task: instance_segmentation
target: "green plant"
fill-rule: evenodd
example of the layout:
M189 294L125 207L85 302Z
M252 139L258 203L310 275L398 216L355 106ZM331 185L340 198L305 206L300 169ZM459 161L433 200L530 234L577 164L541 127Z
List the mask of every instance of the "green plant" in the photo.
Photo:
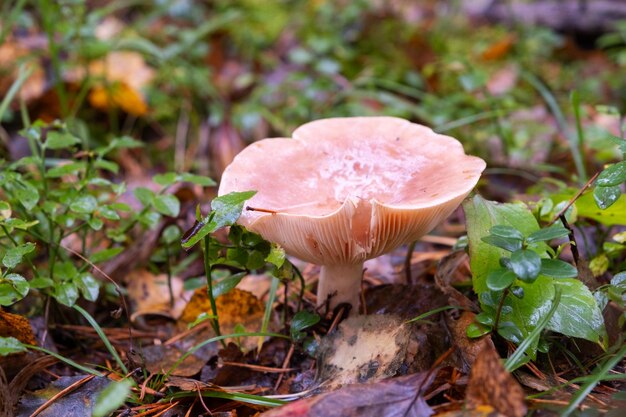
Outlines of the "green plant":
M479 296L482 312L477 316L477 321L468 328L469 335L475 337L493 330L506 339L518 344L522 343L540 323L552 306L558 289L561 295L552 317L544 328L570 336L583 338L606 345L606 334L600 307L590 290L576 278L577 272L573 266L556 258L563 246L555 251L546 242L556 238L568 236L568 230L558 225L541 229L528 208L523 204L498 204L476 196L463 205L467 218L470 258L474 289ZM538 349L547 350L546 345L536 337L526 351L531 359Z
M131 233L137 224L144 228L155 227L162 216L178 216L180 205L178 199L167 191L175 182L186 181L204 185L214 184L210 179L189 174L166 174L155 177L155 182L162 187L156 192L146 188L138 188L133 191L143 208L136 210L117 200L126 190L125 184L114 179L120 167L108 157L116 150L141 146L140 142L128 137L113 138L107 146L90 149L86 140L77 136L65 125L59 122L48 124L37 122L22 132L30 147L31 154L12 163L5 162L0 167L1 194L0 207L0 257L2 264L0 271L0 305L10 305L22 299L33 289L46 296L51 296L62 304L72 306L80 296L90 301L97 300L101 283L90 272L91 267L109 260L123 252L126 244L132 244Z

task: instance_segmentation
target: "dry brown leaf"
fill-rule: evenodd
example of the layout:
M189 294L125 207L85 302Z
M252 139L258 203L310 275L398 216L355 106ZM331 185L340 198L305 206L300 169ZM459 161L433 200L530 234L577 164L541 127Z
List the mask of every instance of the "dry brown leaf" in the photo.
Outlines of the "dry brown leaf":
M260 331L265 308L264 304L257 298L252 293L236 288L216 298L216 303L220 326L222 334L228 334L235 333L235 327L239 325L243 326L248 332L256 332ZM180 322L186 324L194 322L200 314L205 313L211 315L211 306L206 287L196 289L180 318ZM245 350L251 350L257 346L257 338L250 337L240 339L241 347Z
M26 344L35 345L37 344L36 340L29 322L25 317L0 310L0 337L13 337Z
M516 34L508 34L503 38L488 46L486 50L481 54L481 58L486 61L495 60L499 59L505 56L511 50L515 43L516 39Z
M488 406L509 417L524 417L527 411L527 407L524 400L525 396L523 389L510 373L506 371L497 352L493 346L486 345L479 354L472 368L466 394L466 404L469 409L478 410L482 407Z
M144 315L158 315L173 319L179 318L186 304L185 299L190 294L184 294L182 280L177 277L172 277L172 290L174 298L173 306L170 301L170 292L166 274L155 275L146 270L136 270L128 275L125 280L127 283L128 296L133 305L133 311L131 314L131 321L134 323L141 319Z

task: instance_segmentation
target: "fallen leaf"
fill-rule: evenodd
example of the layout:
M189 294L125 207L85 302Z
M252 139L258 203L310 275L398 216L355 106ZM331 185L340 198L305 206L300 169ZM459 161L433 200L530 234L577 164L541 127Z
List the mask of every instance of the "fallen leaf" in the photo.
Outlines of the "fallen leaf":
M177 319L181 316L186 303L185 298L189 296L183 292L183 285L182 280L177 277L172 277L172 291L174 299L173 305L171 304L169 287L166 274L155 275L146 270L137 270L130 273L125 279L127 283L128 296L133 306L133 311L131 314L131 321L134 323L142 320L145 315L157 315L173 319Z
M404 324L403 320L394 315L352 316L339 325L337 331L323 339L320 344L318 364L320 384L324 390L333 390L345 385L381 380L396 375L405 362L410 336L410 326Z
M425 372L396 378L374 383L349 385L335 391L304 399L273 409L260 415L264 417L319 417L336 416L349 417L353 416L364 417L429 417L434 413L422 396L432 381L433 376Z
M501 39L490 45L482 52L481 56L483 60L487 61L496 60L501 58L505 56L511 50L515 43L516 39L516 34L509 34Z
M486 345L477 358L472 367L466 393L466 404L468 408L477 410L485 406L490 406L498 412L509 417L524 417L527 411L527 407L524 401L525 395L523 389L510 373L506 371L497 352L494 347Z
M0 337L13 337L26 344L35 345L37 344L36 340L29 322L25 317L0 310Z
M220 327L222 334L231 334L236 332L236 327L242 327L248 332L256 332L260 331L265 309L265 305L257 298L253 294L249 292L235 288L216 298L216 304ZM206 287L196 289L180 318L180 321L184 326L195 321L201 313L212 314L211 306ZM249 350L256 348L257 344L258 338L254 337L244 337L239 340L242 349ZM234 342L234 340L227 339L225 343Z
M91 378L70 392L53 401L50 405L38 414L39 417L56 417L60 416L69 417L76 417L91 416L95 401L100 392L108 386L110 382L109 378L99 377L91 377L83 375L75 376L63 376L53 382L45 388L24 395L19 403L16 414L18 416L30 416L42 405L61 391L85 378Z
M88 97L89 102L93 107L102 111L106 111L110 108L117 107L134 116L142 116L146 114L148 110L147 104L140 93L136 90L132 89L129 85L123 82L116 82L109 86L97 86L92 89Z

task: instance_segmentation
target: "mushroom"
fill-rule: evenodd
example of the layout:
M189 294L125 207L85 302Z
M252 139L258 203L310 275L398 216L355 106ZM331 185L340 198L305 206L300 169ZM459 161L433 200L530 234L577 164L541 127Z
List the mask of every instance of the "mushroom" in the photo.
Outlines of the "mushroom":
M486 165L481 158L466 155L460 142L451 137L437 134L427 127L392 117L352 117L324 119L305 124L294 131L293 138L275 138L258 141L245 148L224 171L218 193L222 195L236 191L257 190L256 195L250 199L238 222L268 240L280 244L288 254L305 261L321 265L317 296L319 306L329 302L330 309L344 302L358 308L364 261L377 257L426 234L453 212L474 187Z

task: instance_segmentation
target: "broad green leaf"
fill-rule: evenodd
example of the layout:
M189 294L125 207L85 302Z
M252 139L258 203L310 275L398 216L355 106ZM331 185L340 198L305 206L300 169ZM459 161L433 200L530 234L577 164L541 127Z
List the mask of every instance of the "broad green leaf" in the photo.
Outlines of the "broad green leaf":
M278 245L273 243L271 246L270 252L265 259L265 261L271 263L277 268L281 268L285 262L286 256L284 249Z
M26 209L30 211L36 206L38 202L40 197L37 188L27 181L22 180L15 183L14 191L15 195L19 201Z
M316 324L320 321L320 316L316 314L303 310L295 314L293 318L291 323L290 330L291 338L296 341L300 340L306 335L301 331Z
M609 186L605 187L601 186L594 187L593 193L594 199L598 207L604 210L608 208L614 204L618 200L622 193L620 186Z
M12 248L8 250L2 260L3 265L8 268L15 268L22 260L23 256L34 251L35 249L35 244L30 242Z
M487 276L489 272L500 268L500 258L508 255L508 252L483 242L481 238L489 234L489 230L496 224L509 225L517 229L525 235L529 235L539 229L536 219L523 204L502 204L486 200L478 195L464 203L463 207L466 214L470 256L470 264L473 277L474 291L478 294L482 307L489 306L488 298L490 291L486 282ZM551 299L542 288L543 285L550 285L551 278L540 276L532 285L519 281L519 287L523 288L525 296L522 300L512 295L507 297L507 301L512 310L502 314L501 321L512 321L521 331L522 335L527 336L540 320L541 316L537 311L548 311L551 305ZM492 309L497 305L497 300L491 300ZM482 334L489 331L483 329L483 333L476 331L475 335Z
M520 241L524 239L524 237L522 233L514 227L505 225L496 225L490 229L490 235L496 236L504 238L520 240Z
M97 209L98 203L95 197L91 195L82 195L75 199L70 205L70 210L76 213L87 214L93 213Z
M173 172L168 172L170 173L159 174L154 176L153 179L154 182L162 186L168 186L173 184L177 182L179 178L178 174L177 174Z
M266 254L259 250L251 250L248 255L248 259L246 263L246 268L250 270L255 270L263 268L265 266L266 260L265 262Z
M100 292L100 285L96 279L88 272L84 272L77 276L75 280L77 285L80 292L86 300L91 301L96 301Z
M466 333L469 338L478 338L487 334L491 331L491 328L483 325L479 323L470 323L466 330Z
M79 296L79 292L76 283L72 281L68 281L55 285L55 298L61 303L69 307L73 306L77 300Z
M161 240L166 244L172 244L177 241L181 239L181 233L179 227L175 225L170 225L164 229L161 235Z
M566 278L568 279L553 280L554 285L558 285L562 291L561 302L557 308L556 312L548 324L548 329L558 332L567 336L582 338L594 342L602 343L606 342L606 332L602 313L591 291L580 281L576 279ZM546 292L549 292L552 298L554 295L554 287L548 286Z
M533 283L517 281L525 296L520 299L510 294L505 301L506 310L502 308L501 323L512 322L520 330L521 338L526 338L546 312L550 310L554 296L554 285L560 285L562 290L561 300L555 314L549 322L548 328L566 335L596 341L604 337L605 332L601 313L590 291L580 281L570 278L556 279L541 274ZM470 264L473 275L473 285L483 306L488 300L489 290L486 283L487 274L491 271L500 268L499 258L507 255L507 252L482 242L481 237L485 236L494 224L509 224L527 236L540 229L535 218L525 206L517 204L501 204L485 200L478 195L464 204L464 209L466 214L470 253ZM513 341L517 337L511 331L507 331L502 335ZM544 253L546 248L543 243L539 242L536 249L540 253ZM536 342L529 351L533 356L537 346ZM492 300L487 306L492 308L496 301Z
M89 226L94 230L97 231L101 230L104 224L103 220L99 218L95 217L91 217L88 221Z
M19 219L12 218L5 221L5 225L9 227L18 229L23 230L27 230L31 227L36 225L40 223L39 222L38 220L29 221L27 222L23 220Z
M145 206L152 204L153 200L155 197L155 193L151 190L147 188L143 187L137 187L133 192L136 198Z
M174 217L178 216L180 209L180 203L176 196L169 194L165 194L161 195L157 195L153 200L154 208L160 213L167 216Z
M579 276L576 267L566 262L556 259L541 259L541 274L551 277L556 278L571 278Z
M0 337L0 356L6 356L10 354L24 352L27 350L26 348L20 341L13 337Z
M80 143L80 139L71 134L67 132L48 131L46 141L44 146L49 149L61 149L68 148L79 143Z
M225 294L230 291L238 285L245 275L245 272L241 272L236 274L235 274L221 280L213 284L212 292L214 299L221 295Z
M148 212L143 214L143 215L138 218L139 222L144 225L151 229L157 226L161 218L160 214L156 212Z
M85 162L74 162L60 165L59 165L50 169L46 172L46 178L58 178L64 176L64 175L75 174L85 169L86 165Z
M599 209L596 203L592 192L587 192L577 199L575 203L579 217L589 218L608 226L626 224L626 195L622 195L610 206L603 210ZM556 194L552 196L556 203L570 200L577 191L573 189L570 193Z
M115 174L119 173L119 165L116 163L111 161L105 160L101 160L99 159L94 162L95 167L106 170Z
M180 177L181 181L188 182L202 186L208 187L209 186L215 186L216 182L212 179L208 177L204 176L196 175L188 173L183 173Z
M602 171L598 177L596 181L596 185L606 187L619 185L626 181L626 161L622 161L615 164L611 165Z
M11 305L25 297L29 293L30 286L27 280L19 274L11 273L0 280L0 305L5 306Z
M106 206L101 206L98 210L98 214L102 217L109 220L119 220L120 218L119 214L110 206L108 205Z
M109 385L97 396L92 413L92 417L104 417L109 415L123 404L125 403L129 395L134 384L132 380L128 379L122 379L122 380L109 383Z
M508 251L513 252L518 250L522 248L522 240L511 238L505 238L505 237L489 235L482 238L482 241L496 247L504 249Z
M522 281L531 282L537 278L541 269L541 258L537 253L531 250L527 249L526 250L522 249L511 254L509 267Z
M527 238L527 242L549 241L554 239L561 238L569 236L569 230L561 225L556 224L551 226L537 231L530 234Z
M245 192L233 192L213 199L211 206L213 212L215 213L212 220L216 223L217 229L222 227L229 226L235 223L241 214L245 202L251 198L256 194L256 191L247 191Z
M490 272L487 276L486 282L489 289L493 291L501 291L510 286L517 278L516 274L509 270L505 268L501 268Z

